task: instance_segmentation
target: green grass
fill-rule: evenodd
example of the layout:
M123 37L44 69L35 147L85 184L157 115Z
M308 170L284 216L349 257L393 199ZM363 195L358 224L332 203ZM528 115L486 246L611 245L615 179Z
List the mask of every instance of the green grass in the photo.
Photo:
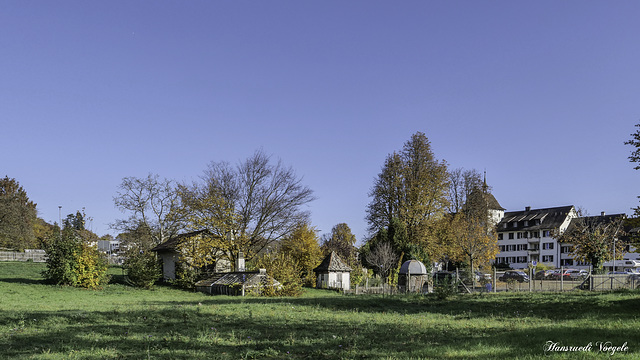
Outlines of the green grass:
M599 341L620 345L627 342L629 350L612 357L640 358L640 292L602 293L575 292L567 293L518 293L457 296L445 302L430 296L343 296L331 291L309 290L300 298L271 298L211 296L160 286L151 291L135 289L121 283L121 271L111 268L114 282L99 292L44 284L40 275L44 265L31 263L0 263L0 359L334 359L536 359L540 358L599 359L611 357L597 351ZM582 346L593 343L592 351L581 353L544 353L544 345L548 340L567 346Z

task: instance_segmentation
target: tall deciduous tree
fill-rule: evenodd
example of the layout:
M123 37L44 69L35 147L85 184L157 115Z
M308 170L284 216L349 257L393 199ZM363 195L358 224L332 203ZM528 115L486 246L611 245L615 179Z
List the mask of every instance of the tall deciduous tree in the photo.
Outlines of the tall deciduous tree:
M36 219L36 204L29 199L26 192L15 179L9 178L6 176L0 180L0 247L22 250L28 248L38 245L34 233L33 226Z
M309 213L302 208L314 199L313 191L302 183L302 179L297 177L292 167L285 167L280 160L274 163L264 152L258 150L250 157L234 167L225 162L212 162L203 176L204 184L199 186L203 193L214 193L220 196L223 202L234 215L232 227L237 242L243 245L237 249L242 251L248 260L268 247L292 233L299 224L309 221Z
M624 235L624 215L620 214L618 215L596 216L583 216L573 219L570 225L565 232L557 237L560 242L573 244L573 254L575 258L581 261L589 262L596 270L601 268L604 262L614 259L614 252L617 258L621 258L627 243L618 239Z
M378 176L369 195L372 199L367 209L367 219L370 231L374 232L387 227L391 224L392 219L396 218L405 225L408 238L411 243L421 244L422 248L429 248L430 228L447 210L448 200L449 179L446 162L435 159L430 143L425 134L418 132L406 143L400 153L394 153L388 156L382 171Z
M452 170L449 174L449 185L448 198L449 200L448 213L456 213L462 210L463 206L467 201L467 199L474 189L482 188L483 184L483 179L481 173L474 169L466 170L460 168Z
M113 226L122 231L132 231L139 227L141 223L146 225L150 229L155 245L164 242L184 228L184 220L180 211L181 203L174 181L165 179L161 180L158 175L150 174L145 178L127 177L123 179L116 196L114 198L115 205L123 212L129 212L131 216L127 219L117 220Z
M626 145L631 145L634 149L629 157L628 156L629 161L638 164L633 168L636 170L640 170L640 124L634 125L639 129L635 131L637 132L631 134L631 139L625 142ZM634 208L636 216L640 216L640 205L639 207ZM640 198L640 196L637 197Z

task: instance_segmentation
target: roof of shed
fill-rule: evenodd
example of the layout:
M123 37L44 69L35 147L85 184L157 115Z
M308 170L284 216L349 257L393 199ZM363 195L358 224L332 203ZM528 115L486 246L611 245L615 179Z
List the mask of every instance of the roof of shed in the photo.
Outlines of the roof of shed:
M427 274L427 270L424 264L421 262L417 260L409 260L405 262L404 262L401 267L399 273L400 274L419 275L423 275Z
M333 250L329 255L326 256L320 265L313 270L314 272L327 271L336 271L349 272L354 270L346 264Z
M205 229L202 230L180 234L175 236L151 249L151 251L159 252L166 251L175 251L180 243L185 240L198 235L212 236L211 232Z
M227 286L239 284L240 285L256 285L260 284L265 285L273 285L278 286L280 283L264 272L258 271L252 271L250 272L238 272L216 273L210 278L199 281L194 285L197 287L222 286Z

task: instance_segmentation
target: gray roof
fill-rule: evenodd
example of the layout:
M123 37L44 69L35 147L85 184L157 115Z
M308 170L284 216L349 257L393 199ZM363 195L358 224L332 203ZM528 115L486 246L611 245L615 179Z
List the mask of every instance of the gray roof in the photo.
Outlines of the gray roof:
M151 249L151 251L160 252L175 252L179 244L189 238L199 235L208 236L212 236L211 232L206 229L177 235Z
M194 285L197 287L211 287L237 285L253 286L260 285L271 285L278 286L280 283L268 275L263 271L237 272L217 273L207 279L199 281Z
M559 228L574 208L572 205L567 206L539 209L530 209L528 208L522 211L517 211L505 212L504 216L498 224L498 231L511 231L526 230L530 231L535 230L547 230ZM508 224L505 229L504 224Z
M400 269L399 274L422 275L423 275L427 274L427 270L424 264L421 262L417 260L409 260L402 264L402 265Z
M349 272L353 270L345 263L342 260L336 253L332 251L329 255L327 255L320 265L312 270L315 272L340 271L338 272Z
M617 220L621 218L624 219L626 216L626 214L622 213L619 214L604 215L594 216L588 216L577 218L572 219L567 229L567 233L568 232L572 231L579 222L584 221L585 225L594 226L602 224L607 224L613 221Z

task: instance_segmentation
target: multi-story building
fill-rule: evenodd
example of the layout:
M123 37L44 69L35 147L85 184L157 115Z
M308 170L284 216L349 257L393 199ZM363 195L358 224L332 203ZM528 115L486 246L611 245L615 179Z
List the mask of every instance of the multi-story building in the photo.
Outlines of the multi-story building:
M573 219L578 217L575 206L567 206L539 209L532 209L528 206L522 211L505 212L503 217L496 225L498 236L499 253L496 257L496 264L504 263L513 268L526 268L533 262L546 264L554 267L569 266L577 268L586 268L589 264L579 263L573 259L571 245L558 242L554 237L565 231Z

